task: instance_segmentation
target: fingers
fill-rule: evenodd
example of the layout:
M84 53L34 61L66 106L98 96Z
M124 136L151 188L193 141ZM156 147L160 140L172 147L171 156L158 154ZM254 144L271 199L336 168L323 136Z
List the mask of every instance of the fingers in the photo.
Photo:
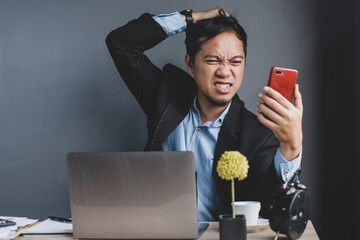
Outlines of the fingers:
M274 122L276 123L280 123L282 121L282 117L281 114L283 115L285 114L284 111L277 111L279 112L274 111L272 107L266 104L262 103L259 100L257 103L257 107L258 107L261 113L262 113L269 118ZM267 96L263 96L263 94L259 94L259 98L261 96L265 97ZM269 101L275 101L270 99Z
M277 102L282 106L287 109L289 109L293 107L292 103L290 102L283 96L278 92L275 90L267 86L264 87L264 92L271 98L275 100Z
M213 16L210 17L214 17L219 16L224 14L228 17L231 15L228 13L223 9L219 8L214 8L216 9L212 9L208 11L205 11L211 13L209 14Z
M222 12L228 17L231 15L224 10L219 8L214 8L216 9L213 9L205 11L193 13L194 22L196 22L200 20L205 19L216 17L220 15L221 13L219 12Z
M258 119L260 123L261 123L266 127L273 131L277 128L278 125L274 122L265 117L264 114L258 111L257 113L256 111L257 117Z
M219 11L218 9L219 15L224 14L228 17L230 17L230 14L224 10L223 9L219 9Z
M261 94L258 95L259 99L261 99L263 103L258 104L259 110L264 111L259 107L263 107L264 104L271 109L281 116L285 116L287 113L287 108L290 106L286 105L288 101L280 94L270 88L266 87L265 86L264 90L266 94L259 93ZM292 105L291 102L290 105ZM269 116L266 114L265 114L265 115Z
M285 122L292 118L292 115L294 115L296 109L292 103L290 102L278 92L271 88L266 86L264 89L265 94L261 93L258 96L261 101L257 101L257 106L265 119L268 120L262 120L261 122L268 127L274 131L273 124L268 123L267 121L272 121L274 123L278 126L282 126ZM296 99L298 105L302 107L301 99L301 95L299 91L295 89ZM259 120L262 119L261 115Z
M291 146L292 149L298 149L302 142L302 116L303 114L302 97L299 90L299 86L297 85L294 91L294 105L290 102L278 92L268 87L265 87L264 90L266 94L259 94L259 98L263 101L256 104L261 112L257 112L257 117L260 123L274 132L275 136L281 141L282 145Z
M302 96L299 90L299 86L300 85L296 84L294 94L294 106L298 109L302 111L303 109Z

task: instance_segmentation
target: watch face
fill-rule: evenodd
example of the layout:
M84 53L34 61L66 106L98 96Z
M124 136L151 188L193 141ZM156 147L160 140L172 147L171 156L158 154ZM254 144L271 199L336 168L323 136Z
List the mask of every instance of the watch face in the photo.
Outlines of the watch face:
M184 10L180 12L180 14L187 15L187 14L191 14L193 11L190 9L186 9L188 10Z
M185 9L187 10L183 10L179 13L185 14L186 13L192 13L192 10L190 9Z

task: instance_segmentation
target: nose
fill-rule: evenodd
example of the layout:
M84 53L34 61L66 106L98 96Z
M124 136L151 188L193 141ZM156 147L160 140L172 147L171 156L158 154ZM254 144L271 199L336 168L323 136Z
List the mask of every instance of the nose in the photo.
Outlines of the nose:
M217 77L222 78L226 78L230 76L231 76L231 72L230 68L228 64L221 64L215 73Z

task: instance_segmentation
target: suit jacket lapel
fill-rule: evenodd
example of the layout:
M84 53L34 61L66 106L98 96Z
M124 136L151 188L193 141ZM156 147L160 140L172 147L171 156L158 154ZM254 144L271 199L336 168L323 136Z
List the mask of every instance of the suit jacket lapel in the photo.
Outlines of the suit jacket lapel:
M218 175L216 170L218 162L222 154L226 151L233 151L239 149L240 141L240 118L241 110L243 107L243 103L236 94L231 104L229 111L226 116L224 120L223 124L219 133L218 140L216 146L214 155L213 170L213 175L215 183L219 198L222 203L228 202L228 197L231 190L230 187L230 181L226 181L229 183L225 183Z
M218 139L215 150L214 157L214 166L217 165L218 160L224 152L224 151L237 150L239 146L239 141L240 121L240 117L241 109L243 104L240 100L237 95L233 99L229 111L226 116L222 125L221 129L219 133Z

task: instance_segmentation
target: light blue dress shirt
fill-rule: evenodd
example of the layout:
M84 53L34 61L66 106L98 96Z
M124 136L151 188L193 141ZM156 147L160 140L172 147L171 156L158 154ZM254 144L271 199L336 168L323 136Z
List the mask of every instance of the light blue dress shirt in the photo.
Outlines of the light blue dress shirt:
M186 28L186 24L182 17L180 13L176 12L172 12L174 13L165 14L161 14L153 17L154 20L158 22L167 34L169 36L174 35L178 33L183 32Z
M215 148L217 141L219 132L225 117L230 107L231 103L230 103L221 115L213 122L209 121L201 125L200 114L196 106L196 99L195 97L193 106L185 118L163 143L162 146L163 151L193 151L195 158L195 169L197 173L198 203L198 221L213 221L215 216L219 216L221 207L213 179L212 175L213 161Z
M196 106L196 99L195 97L193 106L186 117L162 144L163 151L193 151L195 158L195 168L197 172L198 200L198 221L214 221L219 214L221 207L219 199L216 190L212 175L213 161L215 148L217 141L219 132L224 119L230 107L231 102L215 122L207 122L202 125L200 123L200 114ZM181 16L177 11L173 13L157 15L153 17L162 27L169 37L170 36L182 32L186 29L186 24ZM302 148L297 158L290 162L286 161L281 154L279 147L274 157L274 163L277 174L285 181L291 179L301 164Z

